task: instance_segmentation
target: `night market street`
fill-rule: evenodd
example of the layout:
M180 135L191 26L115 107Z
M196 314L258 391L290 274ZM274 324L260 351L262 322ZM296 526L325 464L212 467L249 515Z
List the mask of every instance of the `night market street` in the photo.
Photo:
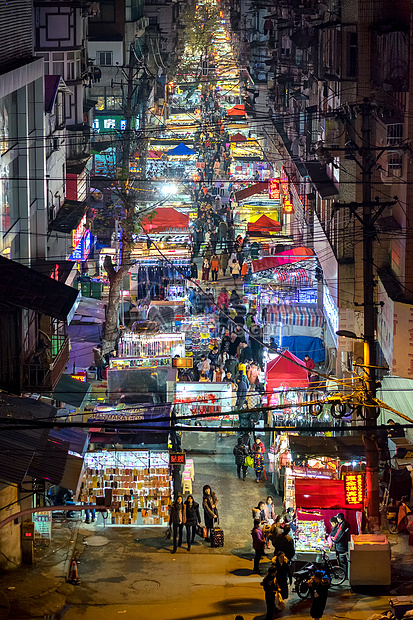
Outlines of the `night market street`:
M413 620L413 614L413 158L413 0L96 0L10 0L0 3L0 485L0 620L133 620Z

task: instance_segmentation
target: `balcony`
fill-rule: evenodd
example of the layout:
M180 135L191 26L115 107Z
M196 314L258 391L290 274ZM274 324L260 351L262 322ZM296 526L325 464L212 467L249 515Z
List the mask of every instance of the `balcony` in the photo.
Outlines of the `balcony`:
M22 390L26 391L43 393L46 392L52 392L56 386L69 360L69 338L66 336L52 336L51 349L52 361L47 364L47 359L41 360L38 355L30 362L22 365Z

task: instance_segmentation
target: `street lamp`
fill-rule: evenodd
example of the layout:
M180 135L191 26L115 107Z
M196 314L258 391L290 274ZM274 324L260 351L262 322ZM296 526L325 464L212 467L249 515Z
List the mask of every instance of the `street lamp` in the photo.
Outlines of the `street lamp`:
M166 184L168 185L164 185L161 189L161 193L165 196L173 196L177 194L178 190L177 186L174 184Z
M364 340L364 338L363 337L359 337L353 332L346 330L337 330L335 333L339 336L347 337L347 338L359 340Z

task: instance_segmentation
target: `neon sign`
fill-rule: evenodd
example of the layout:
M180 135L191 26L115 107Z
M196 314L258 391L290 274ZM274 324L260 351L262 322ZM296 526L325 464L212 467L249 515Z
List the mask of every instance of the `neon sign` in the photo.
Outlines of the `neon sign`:
M271 179L270 178L268 187L269 191L269 198L273 200L279 200L280 198L280 183L279 179Z
M361 473L347 473L344 478L345 492L345 503L349 505L363 504L364 494L364 475Z

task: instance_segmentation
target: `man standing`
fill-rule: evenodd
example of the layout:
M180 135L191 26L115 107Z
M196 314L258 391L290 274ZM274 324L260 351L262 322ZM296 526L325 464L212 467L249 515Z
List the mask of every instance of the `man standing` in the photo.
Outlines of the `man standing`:
M97 372L97 380L101 382L103 375L104 361L102 351L102 347L99 343L93 348L94 360L94 364L96 368Z
M245 458L248 454L248 449L243 445L243 441L241 437L239 437L236 445L233 450L233 454L235 458L235 463L237 467L237 475L240 480L241 478L241 468L243 475L243 479L245 482L248 466L244 465Z
M310 371L314 369L315 365L315 364L312 358L311 359L307 353L304 357L304 362L307 369L308 370Z
M336 517L338 524L337 528L331 532L331 537L335 545L336 556L339 564L344 570L347 578L348 574L348 560L347 556L349 539L350 539L350 524L346 521L343 513L338 513Z

